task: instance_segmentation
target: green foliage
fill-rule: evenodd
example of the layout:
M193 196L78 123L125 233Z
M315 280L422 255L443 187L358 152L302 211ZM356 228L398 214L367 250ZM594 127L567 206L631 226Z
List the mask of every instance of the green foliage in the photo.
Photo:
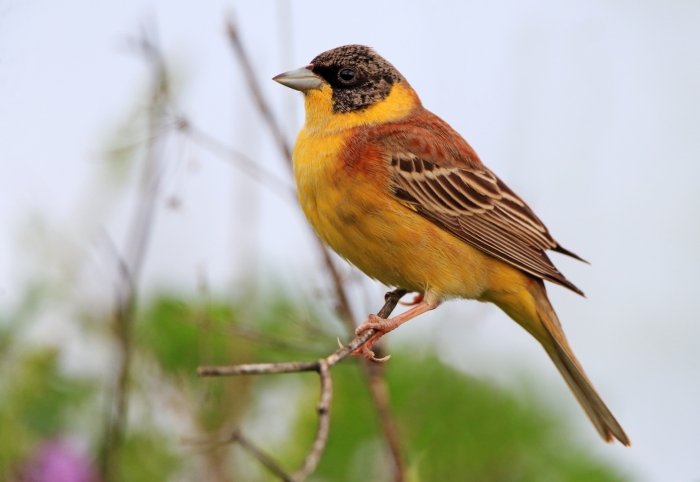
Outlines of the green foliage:
M237 351L245 348L226 332L236 322L230 305L216 305L199 308L174 297L161 297L154 300L139 318L135 338L141 348L153 354L165 373L180 377L191 378L198 366L208 364L230 364Z
M619 481L623 478L609 467L586 453L567 430L564 422L555 419L548 409L546 399L528 400L521 395L497 387L490 383L472 378L447 367L435 359L414 360L408 353L392 358L393 365L388 367L387 378L392 395L393 407L409 452L410 459L417 464L421 480L506 481Z
M265 393L288 398L292 429L271 446L268 441L261 446L291 472L302 462L314 438L317 425L318 377L311 373L273 376L201 379L196 376L197 366L266 361L311 360L332 352L337 326L283 296L262 297L256 306L221 302L195 303L173 296L160 296L140 310L134 327L134 366L130 393L132 412L138 412L138 424L131 417L120 459L122 479L129 482L181 480L184 474L217 474L216 480L277 480L262 468L262 476L232 462L251 455L241 451L235 459L229 446L211 450L191 450L182 443L178 430L163 424L158 412L169 411L171 417L182 418L194 429L184 436L209 437L236 426L246 427L252 416L277 420L274 413L266 414ZM563 421L549 411L547 399L508 390L465 375L446 366L433 357L417 358L407 351L394 350L392 359L384 368L410 481L625 481L612 466L598 460L580 446ZM101 427L104 402L97 394L111 387L101 378L88 382L68 376L58 369L58 350L17 348L16 324L0 323L0 479L8 479L42 441L89 427ZM388 454L364 375L357 360L347 360L332 368L333 394L331 429L327 447L312 481L389 481ZM85 438L98 446L100 430L92 430ZM82 423L73 425L79 412ZM257 441L256 432L247 436Z
M171 446L173 441L155 430L146 431L132 431L124 442L121 463L121 476L123 481L136 482L143 481L153 482L168 481L172 475L176 474L182 464L180 458L176 456Z
M230 330L235 324L235 316L229 305L213 304L206 306L189 305L174 297L162 297L155 300L138 320L136 337L141 353L154 358L164 375L182 387L188 396L197 401L197 420L204 431L216 431L238 419L249 401L250 393L250 380L246 378L201 380L196 377L197 366L232 364L251 358L252 354L249 346L230 334Z
M497 481L620 481L625 479L616 470L587 453L566 430L566 425L548 412L546 400L528 400L521 395L497 387L487 382L474 379L445 366L434 358L416 359L408 352L395 352L387 366L386 377L391 395L393 413L398 425L409 471L414 480ZM389 477L386 465L388 454L380 436L378 420L362 375L356 364L346 363L333 368L334 395L329 443L313 480L342 480L346 481L385 480ZM310 440L316 423L314 414L307 410L300 422L298 439Z
M0 435L0 480L8 480L11 472L31 451L40 441L60 434L69 429L68 424L79 408L94 391L94 385L67 377L59 372L57 364L57 354L56 350L37 349L25 352L17 359L6 358L0 367Z

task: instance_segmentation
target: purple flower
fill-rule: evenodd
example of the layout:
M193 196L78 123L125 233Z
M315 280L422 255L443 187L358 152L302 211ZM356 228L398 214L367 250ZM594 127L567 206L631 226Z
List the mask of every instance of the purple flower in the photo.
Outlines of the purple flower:
M86 455L74 449L65 439L53 439L42 442L28 461L24 463L19 481L24 482L98 482L98 476L90 458Z

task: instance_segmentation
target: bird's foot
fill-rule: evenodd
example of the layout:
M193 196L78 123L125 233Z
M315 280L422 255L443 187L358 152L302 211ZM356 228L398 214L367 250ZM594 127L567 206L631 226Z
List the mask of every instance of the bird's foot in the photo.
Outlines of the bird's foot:
M398 327L402 323L398 323L391 319L384 319L372 314L356 329L356 335L360 335L368 330L372 329L376 331L366 342L351 353L353 355L362 355L367 359L374 362L383 363L390 359L391 355L379 358L377 358L371 348L383 335Z
M422 293L417 293L411 302L407 302L399 301L399 304L406 306L412 306L416 305L420 303L424 300L424 294Z

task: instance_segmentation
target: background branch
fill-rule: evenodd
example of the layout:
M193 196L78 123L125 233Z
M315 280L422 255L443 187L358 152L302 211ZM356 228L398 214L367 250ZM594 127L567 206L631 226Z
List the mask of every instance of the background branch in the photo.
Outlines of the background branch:
M170 103L169 82L162 56L153 39L144 30L141 35L135 42L139 52L146 60L153 73L154 82L150 96L148 110L148 133L138 197L134 213L130 222L124 260L117 253L120 277L116 291L115 304L112 321L120 351L120 357L116 385L112 394L108 396L105 418L104 437L100 460L101 479L107 482L120 480L119 465L121 449L124 439L128 410L130 367L132 352L131 335L137 294L137 286L151 234L162 175L162 132L165 132L165 120L167 116L167 108Z
M229 441L237 443L255 458L272 473L285 482L292 482L293 480L280 466L274 459L254 444L243 435L239 429L235 429L231 435Z

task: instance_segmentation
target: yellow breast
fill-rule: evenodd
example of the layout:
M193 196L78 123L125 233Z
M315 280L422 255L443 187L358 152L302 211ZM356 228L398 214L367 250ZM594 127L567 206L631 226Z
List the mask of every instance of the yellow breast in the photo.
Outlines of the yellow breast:
M313 91L306 95L306 123L299 135L294 150L294 170L301 206L310 223L325 243L369 276L385 284L423 292L430 289L444 297L458 297L476 298L482 293L487 282L487 268L482 254L400 203L391 196L386 176L377 175L381 168L373 172L355 169L344 164L342 154L355 126L374 124L404 117L415 105L417 99L410 89L398 89L396 85L386 100L361 111L342 114L333 114L330 88L326 91Z

